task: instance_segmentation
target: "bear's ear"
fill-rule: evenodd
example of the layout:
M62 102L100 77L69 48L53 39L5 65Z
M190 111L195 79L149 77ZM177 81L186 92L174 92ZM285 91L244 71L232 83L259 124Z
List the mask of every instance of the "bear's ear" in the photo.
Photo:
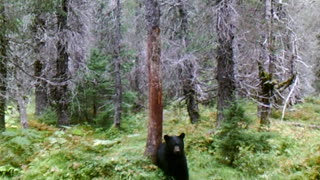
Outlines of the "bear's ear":
M185 135L186 134L182 133L178 136L182 139L184 139Z
M166 135L164 135L164 138L166 142L168 142L170 138L170 136Z

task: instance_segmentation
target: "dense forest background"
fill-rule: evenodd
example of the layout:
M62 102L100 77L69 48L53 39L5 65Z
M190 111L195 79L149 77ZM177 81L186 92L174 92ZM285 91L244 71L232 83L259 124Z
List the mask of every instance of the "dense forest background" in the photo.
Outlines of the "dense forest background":
M304 0L289 1L284 0L84 0L0 0L0 132L0 179L58 179L62 177L66 179L164 179L164 174L153 165L155 152L164 134L186 133L186 151L189 165L190 179L260 179L319 179L320 164L319 137L320 121L319 117L320 65L319 61L320 21L320 1Z

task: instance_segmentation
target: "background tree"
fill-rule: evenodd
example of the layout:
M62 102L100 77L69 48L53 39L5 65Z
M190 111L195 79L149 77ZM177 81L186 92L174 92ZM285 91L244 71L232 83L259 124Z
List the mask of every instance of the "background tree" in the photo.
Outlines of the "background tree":
M265 29L263 37L264 37L262 45L263 45L262 56L263 60L263 64L267 64L268 70L266 71L260 63L259 66L259 75L261 90L259 95L260 99L259 109L260 121L261 126L270 126L269 116L272 107L274 103L272 103L272 98L275 98L276 88L280 92L287 88L288 86L292 84L295 77L294 70L294 59L288 58L283 58L288 62L278 63L281 57L277 56L277 50L282 49L286 50L287 45L283 48L275 39L285 39L285 31L282 27L287 25L285 24L275 24L274 20L275 22L278 18L279 23L285 15L282 4L269 0L265 0ZM290 71L287 73L292 76L286 80L282 82L277 82L274 77L278 74L277 71L281 66L285 66L290 67ZM274 34L277 28L283 36L279 38ZM282 41L290 45L291 42ZM291 52L288 50L284 52ZM282 76L281 79L285 79Z
M121 38L121 9L120 0L116 1L115 15L116 21L115 29L114 46L114 52L113 56L114 66L114 76L115 86L114 105L115 111L114 118L114 123L115 127L119 128L120 126L121 121L122 101L122 92L121 73L121 61L120 57L121 49L120 45L121 46L120 42Z
M236 20L236 15L235 8L236 0L223 0L219 2L217 9L217 23L216 28L218 35L217 60L217 72L218 92L217 107L218 111L217 122L218 127L224 120L224 111L230 107L232 103L235 103L236 94L236 82L235 75L236 63L237 59L235 59L235 46L237 46L235 39L236 28L235 24Z
M67 35L66 35L68 27L67 27L69 7L69 0L62 0L57 9L57 19L58 35L59 39L57 42L57 49L58 55L56 61L56 73L54 79L57 84L54 88L52 93L54 101L56 107L57 117L58 118L57 123L58 126L68 125L70 124L69 105L70 101L68 87L68 81L70 77L68 66L69 61L68 46Z
M165 12L162 19L163 19L164 32L166 39L165 43L171 47L168 49L164 48L164 58L166 59L165 68L163 69L168 69L169 72L167 76L170 80L172 84L172 91L168 90L169 98L171 93L178 97L181 96L181 99L185 99L188 114L190 118L190 123L196 123L200 117L198 103L198 94L197 86L199 86L198 77L198 73L200 68L197 57L195 56L193 52L189 51L190 43L190 37L189 30L190 26L188 22L188 10L189 2L187 1L175 0L171 1L169 0L164 2L165 6L164 5ZM175 75L177 79L172 79Z
M46 67L47 63L46 63L44 54L46 43L45 35L47 26L46 28L47 23L46 22L48 17L46 14L50 10L47 8L52 8L53 4L49 4L48 2L43 2L35 1L32 5L33 13L34 17L33 22L31 26L31 30L33 34L34 40L34 54L35 58L34 65L34 74L37 78L35 84L35 113L38 117L45 112L48 107L48 99L47 84L45 80L46 78L45 74L46 72Z
M163 114L162 95L161 72L161 62L160 55L161 57L160 30L160 8L158 0L146 0L145 3L146 12L147 28L147 62L148 66L149 86L149 117L148 132L146 148L145 154L150 157L155 164L156 160L156 155L157 149L162 141L162 128Z
M5 129L5 119L6 103L7 77L7 50L9 46L7 38L7 20L5 12L5 5L3 1L1 1L0 4L0 131Z

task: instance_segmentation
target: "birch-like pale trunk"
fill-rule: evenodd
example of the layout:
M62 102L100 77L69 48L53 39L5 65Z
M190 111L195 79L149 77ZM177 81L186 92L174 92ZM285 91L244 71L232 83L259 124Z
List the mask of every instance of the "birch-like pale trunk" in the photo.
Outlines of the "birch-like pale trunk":
M17 99L20 118L20 123L22 128L26 129L30 126L28 124L27 109L27 98L22 95L18 95Z

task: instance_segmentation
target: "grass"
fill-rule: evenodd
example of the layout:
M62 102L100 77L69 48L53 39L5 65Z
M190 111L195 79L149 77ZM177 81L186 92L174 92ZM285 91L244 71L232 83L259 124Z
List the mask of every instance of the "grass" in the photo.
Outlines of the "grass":
M54 127L37 121L34 116L30 115L30 130L21 130L15 113L7 117L8 126L6 132L0 135L0 179L21 179L25 180L60 179L138 179L165 179L163 173L143 155L145 147L147 132L147 118L146 113L131 114L124 117L121 130L113 128L105 129L95 128L88 125L77 125L62 131ZM242 179L246 180L257 179L319 179L320 163L320 130L288 125L286 121L310 124L320 124L320 100L316 98L309 98L303 103L291 107L286 114L284 121L280 121L278 111L273 112L270 131L275 134L269 141L272 148L267 152L251 152L250 147L241 149L237 161L233 166L229 166L219 161L215 149L212 145L215 140L214 131L216 111L213 107L201 107L201 121L195 125L190 124L186 110L173 105L166 108L164 112L164 134L177 135L182 132L186 133L185 143L190 175L190 180L234 180ZM246 113L257 123L255 103L249 102L245 104ZM256 126L251 126L252 130L256 130Z

